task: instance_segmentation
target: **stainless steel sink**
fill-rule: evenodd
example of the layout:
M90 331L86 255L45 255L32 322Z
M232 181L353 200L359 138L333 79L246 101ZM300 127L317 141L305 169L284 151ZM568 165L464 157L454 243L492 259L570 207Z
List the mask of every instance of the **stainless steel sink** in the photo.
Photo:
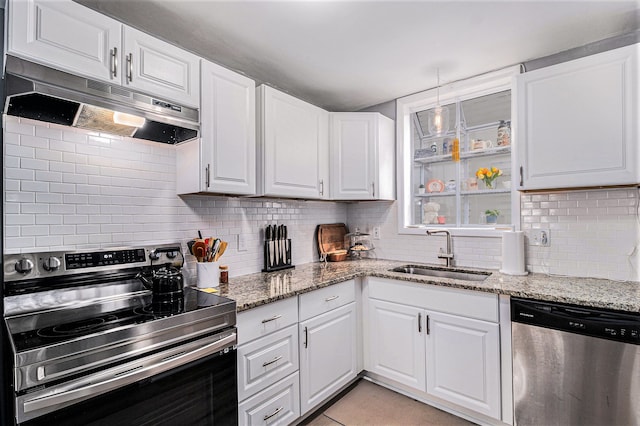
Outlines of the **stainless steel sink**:
M425 266L407 265L402 266L391 269L390 271L414 275L432 276L434 277L447 278L470 281L483 281L491 274L487 272L467 271L466 272L437 269Z

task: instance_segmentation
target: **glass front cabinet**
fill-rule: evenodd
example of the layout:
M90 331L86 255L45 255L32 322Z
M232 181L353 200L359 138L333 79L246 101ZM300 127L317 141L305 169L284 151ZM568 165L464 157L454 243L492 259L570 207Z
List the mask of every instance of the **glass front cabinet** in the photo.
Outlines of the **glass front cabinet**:
M398 124L404 128L398 130L398 141L403 145L399 150L399 158L404 162L405 170L399 181L403 189L401 198L400 227L405 229L430 227L492 229L512 226L514 210L518 208L514 201L515 187L512 157L513 152L512 109L512 78L518 71L511 69L494 76L483 76L440 88L439 105L449 110L448 119L440 133L434 132L433 125L429 126L429 115L438 106L432 90L398 100Z

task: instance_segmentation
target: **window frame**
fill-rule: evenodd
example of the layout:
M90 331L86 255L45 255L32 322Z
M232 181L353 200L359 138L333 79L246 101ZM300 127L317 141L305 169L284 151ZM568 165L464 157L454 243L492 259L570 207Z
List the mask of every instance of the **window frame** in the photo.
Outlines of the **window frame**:
M396 146L397 178L396 176L398 210L397 222L399 234L416 234L423 235L430 227L426 225L413 225L412 210L413 196L411 188L411 177L413 165L413 156L411 140L412 136L412 123L411 114L436 106L437 92L435 88L401 98L396 100ZM517 65L464 80L443 85L439 89L439 100L441 105L449 104L483 96L506 90L511 90L511 173L512 177L519 176L516 165L518 156L517 147L513 136L517 134L517 102L515 88L515 78L520 72L520 66ZM520 197L515 184L512 184L510 193L511 203L511 219L510 224L500 224L493 228L482 228L449 226L444 227L440 226L434 228L450 230L451 235L481 237L500 237L502 232L509 230L520 230Z

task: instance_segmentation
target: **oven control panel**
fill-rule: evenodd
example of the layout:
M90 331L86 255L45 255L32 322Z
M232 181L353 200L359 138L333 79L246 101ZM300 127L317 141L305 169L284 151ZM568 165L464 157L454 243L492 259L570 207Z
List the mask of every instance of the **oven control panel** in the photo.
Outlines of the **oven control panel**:
M120 265L133 263L146 262L145 249L128 249L126 250L119 250L84 253L75 253L65 254L65 263L67 269L75 269L114 265Z
M4 282L31 280L53 277L62 277L68 275L86 273L97 271L107 271L167 264L177 267L182 267L184 262L180 243L149 246L112 248L95 251L67 251L6 254L4 258Z

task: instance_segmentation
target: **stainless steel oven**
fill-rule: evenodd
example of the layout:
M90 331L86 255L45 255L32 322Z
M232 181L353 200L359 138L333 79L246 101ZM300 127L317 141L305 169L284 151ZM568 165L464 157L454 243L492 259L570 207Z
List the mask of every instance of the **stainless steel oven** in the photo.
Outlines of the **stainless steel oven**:
M181 268L183 258L178 244L161 247L122 248L96 251L43 253L6 255L4 259L4 318L11 346L15 419L18 425L113 425L117 424L154 425L190 425L237 424L237 411L235 301L189 287L168 295L156 294L147 289L137 275L161 265Z

